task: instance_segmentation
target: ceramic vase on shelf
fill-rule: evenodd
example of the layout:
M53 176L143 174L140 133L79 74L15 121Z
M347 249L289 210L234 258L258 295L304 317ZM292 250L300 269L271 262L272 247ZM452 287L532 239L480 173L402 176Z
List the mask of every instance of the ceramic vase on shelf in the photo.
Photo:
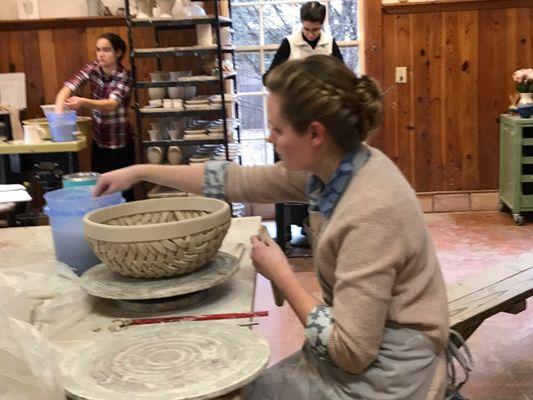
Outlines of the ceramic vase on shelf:
M172 16L177 19L185 19L186 17L184 14L183 5L182 0L175 0L175 3L172 9Z
M166 98L166 88L162 87L152 87L148 89L149 98L152 100L158 99L162 99ZM150 78L151 82L157 82L168 81L169 78L167 73L163 71L156 71L151 73L150 74Z
M524 93L520 92L520 98L518 104L523 104L521 105L529 104L533 104L533 93Z
M162 18L172 18L172 11L174 4L174 0L156 0L156 4L160 11L159 17Z
M137 12L136 18L140 19L144 19L151 18L152 14L152 9L154 6L154 1L152 0L136 0Z
M196 25L197 44L200 46L210 46L213 44L212 33L212 28L210 24ZM206 16L206 13L204 9L198 5L192 3L191 0L183 0L183 13L189 18L197 18Z

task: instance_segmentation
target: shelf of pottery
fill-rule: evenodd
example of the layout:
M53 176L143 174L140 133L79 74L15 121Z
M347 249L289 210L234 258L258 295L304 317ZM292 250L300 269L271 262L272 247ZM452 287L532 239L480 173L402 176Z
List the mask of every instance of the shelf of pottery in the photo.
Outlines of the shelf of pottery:
M238 100L236 94L224 93L226 87L234 88L236 84L226 85L224 81L235 80L236 75L232 61L223 58L223 54L233 52L231 41L231 19L217 14L209 15L198 5L188 0L136 0L137 9L135 16L131 15L128 3L126 1L133 78L135 82L136 94L137 127L143 137L142 146L145 150L144 155L149 162L165 163L184 163L195 153L182 148L208 144L215 145L225 145L234 141L234 133L238 128ZM196 27L196 45L175 47L135 48L133 41L132 28L152 26L156 31ZM205 74L200 75L191 71L153 71L149 73L151 81L140 81L136 79L135 59L146 57L155 57L160 68L162 57L192 56L201 56ZM197 95L197 87L205 85L218 86L217 94L207 95ZM148 95L147 104L138 104L138 89L147 89ZM215 10L219 10L219 0L213 0ZM229 156L232 152L224 151ZM211 55L212 61L207 61Z
M200 5L190 0L135 0L136 7L130 7L129 1L125 2L131 65L135 88L135 102L137 129L141 138L141 158L153 164L192 164L215 160L239 161L239 141L238 98L234 92L236 75L232 56L234 48L231 43L231 18L218 15L220 10L226 8L224 14L231 15L230 0L211 0L213 15L208 15ZM196 43L188 46L159 46L160 31L189 29L196 34ZM191 70L171 71L162 69L162 58L179 58L194 57L202 67ZM154 47L135 48L133 29L138 28L154 28ZM137 80L138 71L136 61L141 58L156 58L158 69L148 73L150 81ZM155 197L180 194L156 187L150 193ZM215 93L198 95L198 88L209 85ZM242 211L243 205L234 205L234 213ZM139 96L139 90L147 90L147 96Z

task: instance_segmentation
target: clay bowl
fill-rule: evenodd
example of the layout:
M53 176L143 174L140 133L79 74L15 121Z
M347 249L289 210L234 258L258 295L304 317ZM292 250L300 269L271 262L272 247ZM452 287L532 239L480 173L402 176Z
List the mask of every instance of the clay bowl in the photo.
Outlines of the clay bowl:
M229 205L221 200L201 197L172 197L131 202L95 210L85 215L83 221L85 238L98 258L116 273L129 277L142 278L159 278L173 276L190 272L200 267L215 256L229 227L231 215Z

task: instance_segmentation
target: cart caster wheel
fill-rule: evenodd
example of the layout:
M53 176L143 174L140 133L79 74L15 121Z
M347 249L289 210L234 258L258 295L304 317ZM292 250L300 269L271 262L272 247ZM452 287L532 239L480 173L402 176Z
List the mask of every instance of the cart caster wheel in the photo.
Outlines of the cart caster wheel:
M503 212L507 211L507 207L500 199L498 202L498 210L499 212Z
M513 215L513 220L514 220L516 225L521 226L524 224L524 217L520 214L516 213L514 214Z

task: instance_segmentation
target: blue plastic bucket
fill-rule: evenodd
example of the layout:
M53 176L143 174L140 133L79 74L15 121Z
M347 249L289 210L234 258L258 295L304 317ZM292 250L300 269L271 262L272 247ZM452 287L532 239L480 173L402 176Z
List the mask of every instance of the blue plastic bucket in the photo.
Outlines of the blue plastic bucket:
M46 113L46 117L49 123L51 140L55 142L59 142L72 141L77 140L73 134L73 133L78 130L77 125L77 115L75 111L66 111L62 113L58 113L50 111Z
M84 239L83 230L83 216L92 210L122 203L125 201L120 192L96 198L92 197L92 186L79 186L55 190L45 194L46 205L43 210L49 218L52 231L53 241L57 260L65 263L71 267L76 274L81 275L84 271L100 262Z

